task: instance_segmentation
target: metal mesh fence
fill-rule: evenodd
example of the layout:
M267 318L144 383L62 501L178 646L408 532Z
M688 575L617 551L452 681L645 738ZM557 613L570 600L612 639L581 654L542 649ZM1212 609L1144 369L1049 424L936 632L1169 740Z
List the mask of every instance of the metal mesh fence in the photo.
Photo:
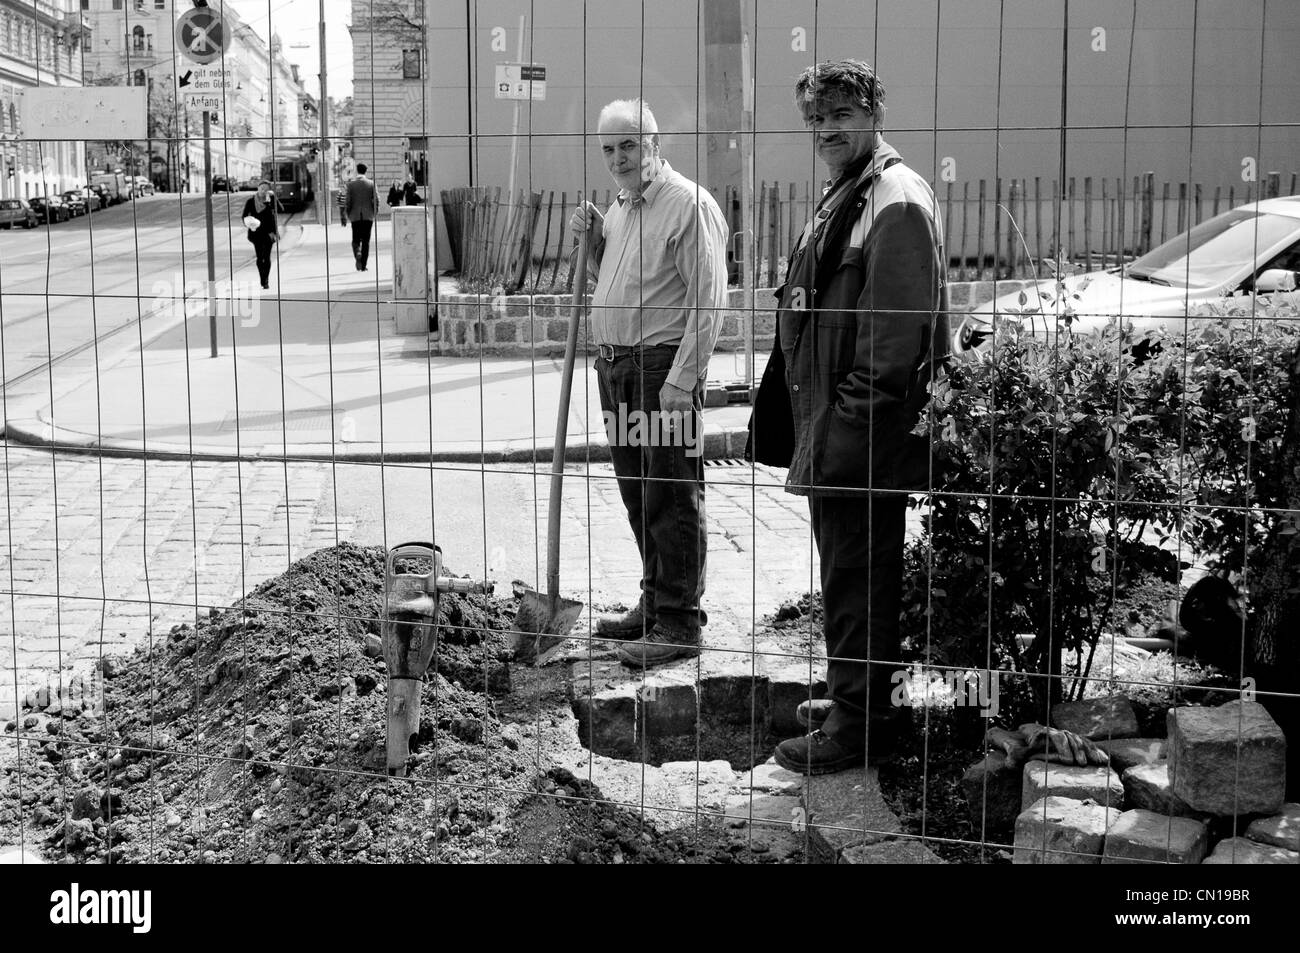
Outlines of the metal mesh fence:
M1290 621L1295 600L1300 119L1294 58L1300 12L1282 0L662 0L374 0L1 3L5 177L0 186L0 353L5 421L0 610L0 847L73 862L419 862L1296 863L1294 753L1300 672Z

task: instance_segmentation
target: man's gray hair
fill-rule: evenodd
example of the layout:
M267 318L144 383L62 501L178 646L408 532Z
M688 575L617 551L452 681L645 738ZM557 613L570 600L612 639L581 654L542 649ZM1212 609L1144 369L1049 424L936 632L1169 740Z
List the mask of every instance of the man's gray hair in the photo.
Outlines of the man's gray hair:
M613 100L603 107L599 115L598 128L603 128L607 122L619 119L624 119L640 130L641 136L657 135L659 131L656 120L649 106L642 99Z
M884 103L885 89L872 68L865 62L853 58L837 61L827 61L806 68L797 79L795 87L795 100L800 106L828 99L844 98L855 103L872 114Z

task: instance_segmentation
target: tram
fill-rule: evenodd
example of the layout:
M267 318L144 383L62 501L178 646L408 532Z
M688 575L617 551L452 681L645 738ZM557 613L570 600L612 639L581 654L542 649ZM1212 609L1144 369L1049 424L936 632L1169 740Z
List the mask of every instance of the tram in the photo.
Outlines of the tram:
M262 160L262 178L271 182L274 192L287 211L302 211L314 201L312 163L307 156L298 152L279 152Z

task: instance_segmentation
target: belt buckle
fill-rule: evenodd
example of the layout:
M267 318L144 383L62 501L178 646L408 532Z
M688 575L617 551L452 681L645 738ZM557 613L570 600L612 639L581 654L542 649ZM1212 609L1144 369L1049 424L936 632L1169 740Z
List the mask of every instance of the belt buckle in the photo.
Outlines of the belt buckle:
M599 344L597 347L599 357L603 358L608 363L612 364L615 359L615 350L613 345L605 344Z

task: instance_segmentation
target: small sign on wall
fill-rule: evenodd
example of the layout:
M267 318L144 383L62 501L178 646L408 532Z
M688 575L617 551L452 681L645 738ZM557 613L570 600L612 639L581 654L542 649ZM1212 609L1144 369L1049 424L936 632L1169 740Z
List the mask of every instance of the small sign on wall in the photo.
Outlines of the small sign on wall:
M546 66L538 64L496 64L495 73L495 99L530 100L543 101L546 97Z
M148 138L146 87L59 87L47 86L28 88L22 91L20 109L22 137L28 140L143 140Z

